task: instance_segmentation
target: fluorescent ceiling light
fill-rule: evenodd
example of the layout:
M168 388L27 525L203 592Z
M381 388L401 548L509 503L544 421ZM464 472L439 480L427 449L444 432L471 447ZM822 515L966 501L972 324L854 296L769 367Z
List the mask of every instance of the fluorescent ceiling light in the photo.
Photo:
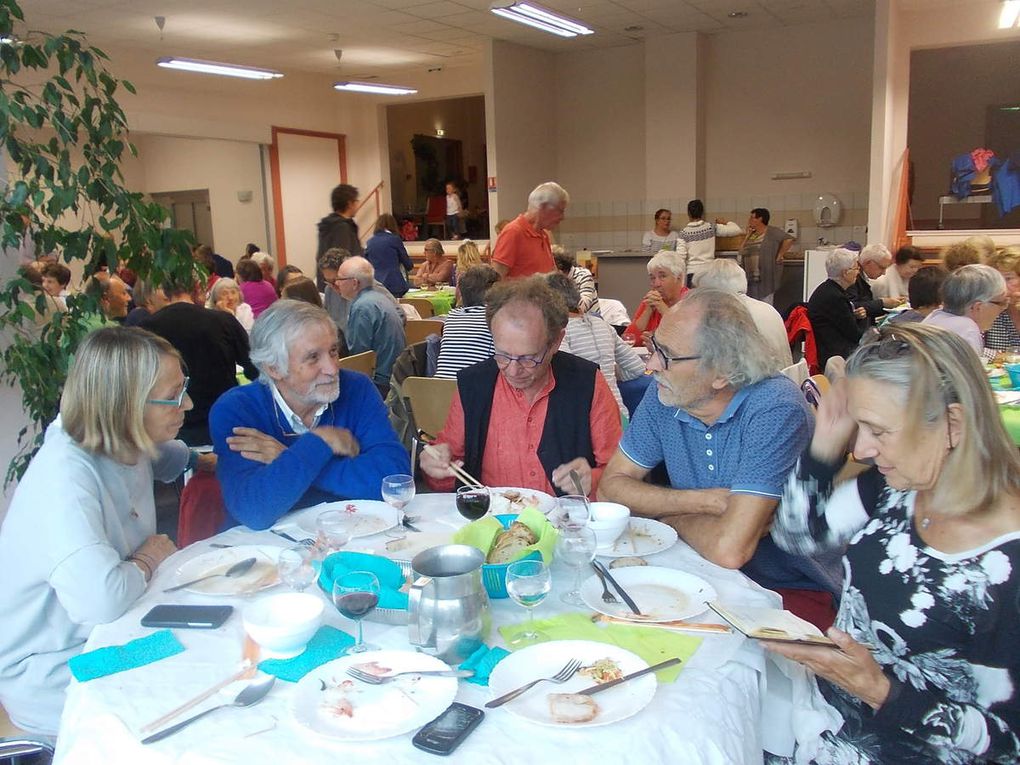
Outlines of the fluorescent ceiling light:
M999 29L1008 29L1020 23L1020 0L1006 0L1003 5L998 25Z
M272 70L177 57L161 57L155 62L158 66L171 69L259 80L265 80L283 77L282 73Z
M349 91L374 94L387 95L408 95L418 93L417 89L406 87L376 83L372 83L349 81L336 82L333 87L339 91Z
M572 37L595 33L591 29L570 18L562 16L535 4L530 2L497 2L490 6L490 11L499 16L563 37Z

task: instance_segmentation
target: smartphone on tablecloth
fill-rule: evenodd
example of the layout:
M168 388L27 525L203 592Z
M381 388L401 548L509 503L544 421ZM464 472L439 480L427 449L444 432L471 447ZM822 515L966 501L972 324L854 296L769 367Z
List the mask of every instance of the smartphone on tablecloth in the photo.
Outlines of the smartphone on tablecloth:
M166 604L154 606L141 620L141 625L145 627L160 628L180 628L213 629L222 626L230 616L234 609L228 605L197 605Z
M412 739L412 745L424 751L443 756L449 755L481 722L485 713L481 710L455 701L437 718L423 727Z

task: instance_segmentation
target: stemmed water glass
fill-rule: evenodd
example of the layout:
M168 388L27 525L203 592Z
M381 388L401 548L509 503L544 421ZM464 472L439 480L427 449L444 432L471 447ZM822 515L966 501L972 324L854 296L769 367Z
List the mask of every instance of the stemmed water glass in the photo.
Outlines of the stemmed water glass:
M352 535L352 522L348 514L339 510L329 510L317 515L316 522L317 537L316 546L320 555L324 558L332 553L337 552L350 542Z
M302 544L281 550L277 562L277 569L281 580L297 592L302 592L315 581L317 573L313 565L314 551L307 546Z
M360 653L375 647L364 643L362 622L364 617L378 606L380 591L380 583L373 573L365 571L352 571L337 577L333 584L332 595L334 605L342 616L357 622L358 632L356 644L349 649L349 653Z
M382 479L381 492L382 499L398 511L398 528L402 528L405 521L404 508L414 499L416 492L415 482L412 476L404 474L387 475Z
M527 627L516 635L508 642L514 646L549 640L548 636L534 628L534 609L544 600L551 589L551 573L542 560L522 560L509 565L506 574L506 587L510 596L514 601L528 610L529 618Z
M560 531L556 546L556 553L559 558L575 569L575 579L573 589L561 595L561 600L571 605L585 605L580 593L582 578L582 570L595 559L597 543L596 537L592 529L584 526L568 526Z
M557 524L561 529L570 527L587 526L591 516L589 499L582 495L565 495L557 498L558 511Z

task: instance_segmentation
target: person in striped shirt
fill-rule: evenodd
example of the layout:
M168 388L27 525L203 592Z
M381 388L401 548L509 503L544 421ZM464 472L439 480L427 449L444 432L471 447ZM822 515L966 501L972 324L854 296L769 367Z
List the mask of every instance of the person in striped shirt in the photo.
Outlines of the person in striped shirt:
M499 280L499 275L491 266L479 265L468 268L458 282L462 305L450 311L445 318L435 377L453 379L459 370L492 356L494 352L492 336L486 320L485 297L490 287Z

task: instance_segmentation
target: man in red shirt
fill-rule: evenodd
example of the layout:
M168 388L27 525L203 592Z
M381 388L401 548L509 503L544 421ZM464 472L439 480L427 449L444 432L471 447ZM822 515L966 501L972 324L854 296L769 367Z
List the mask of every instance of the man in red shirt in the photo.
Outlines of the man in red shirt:
M570 194L555 182L546 182L535 188L528 197L528 209L504 227L496 241L491 264L503 278L515 278L556 271L547 230L556 227L564 217Z
M563 299L551 290L543 278L537 276L498 284L487 293L486 313L496 351L493 357L463 369L457 374L458 386L444 426L433 449L423 453L420 464L431 486L440 491L452 490L454 475L449 466L452 459L486 485L523 487L555 494L576 494L570 471L576 471L586 494L593 497L606 463L614 452L622 433L618 406L597 365L567 353L558 352L567 322L567 310Z

